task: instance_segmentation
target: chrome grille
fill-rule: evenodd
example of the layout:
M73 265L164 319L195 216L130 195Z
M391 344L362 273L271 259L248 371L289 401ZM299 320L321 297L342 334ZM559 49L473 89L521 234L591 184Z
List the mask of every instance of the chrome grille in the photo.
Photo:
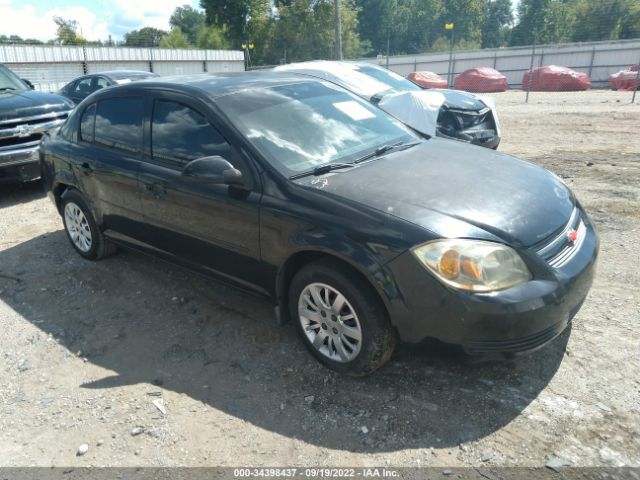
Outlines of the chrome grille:
M586 226L583 221L577 208L574 208L570 219L560 233L542 246L537 252L548 264L554 268L560 268L570 261L573 256L578 252L582 245L586 236ZM575 230L576 232L576 238L572 241L569 240L569 234Z
M40 115L9 120L0 122L0 154L9 154L12 150L23 149L29 147L36 146L44 133L52 129L59 127L64 122L68 115L69 111L60 111Z

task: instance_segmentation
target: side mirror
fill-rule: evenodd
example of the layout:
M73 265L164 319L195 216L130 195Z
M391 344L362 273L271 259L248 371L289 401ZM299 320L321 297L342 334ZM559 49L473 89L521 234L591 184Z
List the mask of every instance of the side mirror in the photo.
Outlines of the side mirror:
M33 90L35 88L33 84L33 83L26 79L22 78L21 80L25 83L26 83L29 88Z
M234 168L232 164L222 157L218 156L211 156L197 159L190 162L185 166L182 172L182 176L186 179L195 183L222 184L244 186L244 180L241 172Z

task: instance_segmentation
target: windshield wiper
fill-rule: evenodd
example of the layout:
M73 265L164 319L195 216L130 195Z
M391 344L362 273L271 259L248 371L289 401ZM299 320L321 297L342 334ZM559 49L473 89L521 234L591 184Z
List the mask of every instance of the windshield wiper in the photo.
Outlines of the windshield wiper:
M369 159L380 156L390 151L401 147L405 148L409 148L416 145L421 142L413 142L407 143L403 142L399 142L394 144L389 144L383 145L377 148L373 151L359 158L352 163L356 164L361 163Z
M325 174L337 169L350 168L355 166L351 163L330 163L324 165L318 166L311 170L296 174L290 177L290 179L297 179L308 176L312 175L317 176Z
M0 91L11 90L16 90L16 88L12 87L0 87Z

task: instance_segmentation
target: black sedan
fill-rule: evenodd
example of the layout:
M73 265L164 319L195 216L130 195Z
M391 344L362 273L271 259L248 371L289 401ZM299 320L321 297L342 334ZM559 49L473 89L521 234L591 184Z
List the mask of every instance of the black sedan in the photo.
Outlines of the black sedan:
M152 253L273 299L280 320L293 320L311 354L333 370L366 375L389 360L397 340L416 343L429 336L460 345L471 353L530 351L546 343L563 331L580 307L591 285L599 242L589 218L566 185L553 174L530 163L487 149L435 138L423 139L381 110L332 83L289 74L257 72L231 75L202 75L134 83L97 92L79 105L59 132L45 137L40 156L48 194L61 213L70 242L81 256L94 260L108 256L120 246Z
M92 93L96 91L110 86L119 85L150 78L159 77L156 73L144 71L132 71L125 70L121 71L108 71L82 76L75 79L63 87L58 93L70 99L75 103L79 103Z

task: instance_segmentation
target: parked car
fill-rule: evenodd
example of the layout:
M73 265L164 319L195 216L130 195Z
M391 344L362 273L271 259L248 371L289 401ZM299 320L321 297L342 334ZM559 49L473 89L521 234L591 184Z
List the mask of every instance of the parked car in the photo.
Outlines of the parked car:
M39 179L40 171L38 151L41 137L45 132L59 127L65 120L73 104L63 97L53 94L35 91L31 83L16 76L11 70L0 64L0 182L15 181L29 181Z
M387 69L373 64L329 61L311 61L278 66L275 71L298 73L329 81L341 86L378 106L421 134L429 136L438 136L495 149L499 146L501 135L500 125L493 98L483 97L462 91L445 89L426 89Z
M124 70L122 71L108 71L82 76L75 79L70 82L61 89L59 93L70 99L77 104L93 92L111 86L118 85L151 78L158 77L156 73L144 71L130 71Z
M591 88L591 82L588 73L576 71L567 67L554 65L547 65L533 68L525 72L522 79L522 90L537 91L556 92L563 91L583 91Z
M44 137L41 156L46 189L62 217L72 247L83 257L94 261L113 253L117 245L154 254L271 298L281 321L292 320L311 353L329 368L353 374L367 374L388 361L397 339L416 343L429 336L460 345L470 353L502 352L519 353L542 346L563 331L580 307L591 285L599 242L591 221L566 185L551 172L511 156L438 138L424 139L381 110L332 83L290 74L250 72L238 74L189 76L133 83L97 92L81 103L58 133Z

